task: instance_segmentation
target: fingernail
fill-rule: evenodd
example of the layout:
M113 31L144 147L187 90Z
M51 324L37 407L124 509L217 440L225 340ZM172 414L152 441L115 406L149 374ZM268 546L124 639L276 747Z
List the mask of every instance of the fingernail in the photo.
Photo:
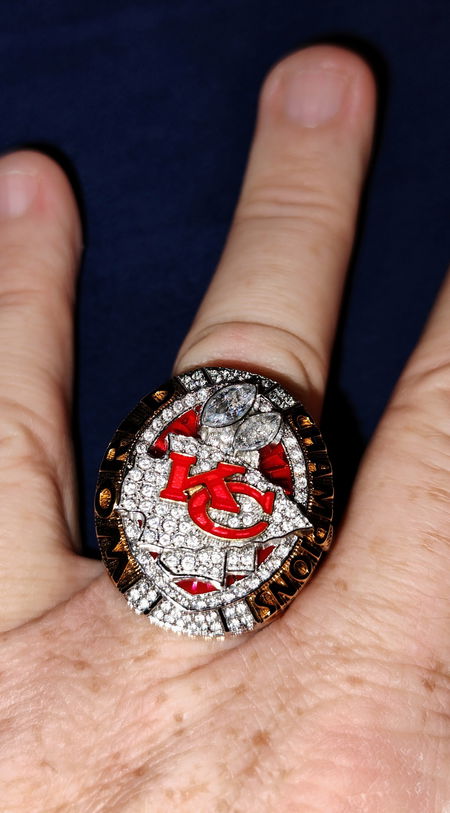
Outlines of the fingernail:
M289 118L305 127L314 128L324 124L335 116L341 108L348 82L348 76L328 69L311 69L293 73L288 79L284 99L285 112Z
M19 170L10 170L2 174L0 172L0 218L6 219L20 217L27 213L31 207L36 196L38 185L38 179L36 175Z

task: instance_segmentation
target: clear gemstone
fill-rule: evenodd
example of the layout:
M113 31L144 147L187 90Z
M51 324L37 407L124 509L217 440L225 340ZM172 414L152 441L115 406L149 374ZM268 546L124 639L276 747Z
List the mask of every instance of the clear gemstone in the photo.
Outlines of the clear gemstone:
M137 464L141 469L145 470L150 468L152 464L152 463L151 459L147 456L142 456L137 459Z
M272 402L281 407L286 408L295 404L295 399L288 393L279 387L271 391L268 396Z
M215 393L209 398L204 407L201 420L202 424L212 427L220 427L227 426L236 422L246 415L251 408L256 396L256 389L255 385L248 383L230 385L222 388Z
M272 442L278 433L281 426L282 419L280 414L275 412L253 415L248 418L238 427L234 441L235 450L248 451L259 449Z
M255 550L253 546L247 546L240 548L230 548L227 555L227 569L230 571L240 571L244 570L253 571L254 567Z
M157 535L155 531L147 528L144 533L143 535L143 539L146 544L150 544L155 543L157 539Z
M124 509L132 511L133 510L137 508L137 504L135 499L128 498L123 501L122 505Z
M183 557L181 564L182 570L187 573L193 572L195 567L195 560L193 556L192 556L187 555Z

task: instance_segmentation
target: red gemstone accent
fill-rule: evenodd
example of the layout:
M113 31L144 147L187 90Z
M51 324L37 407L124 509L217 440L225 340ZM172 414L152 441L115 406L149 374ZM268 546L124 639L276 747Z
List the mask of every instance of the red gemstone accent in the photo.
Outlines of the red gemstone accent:
M257 564L259 565L267 559L274 549L275 546L268 546L268 547L260 549L257 552Z
M216 590L217 588L210 583L195 579L187 579L185 580L177 581L176 583L177 585L191 594L199 594L211 592Z
M158 551L148 551L149 555L153 557L155 559L157 559L159 556L160 555Z
M260 455L259 468L262 474L271 482L282 487L287 495L291 496L294 490L293 486L292 475L288 460L282 443L274 444L272 443L267 445L260 450Z
M199 421L199 415L194 408L175 418L170 424L168 424L158 437L156 441L150 449L150 453L155 456L160 456L166 452L168 448L168 443L167 438L170 433L181 435L188 437L194 437L198 435Z
M244 575L228 575L226 579L226 587L231 586L234 582L239 580L245 577Z

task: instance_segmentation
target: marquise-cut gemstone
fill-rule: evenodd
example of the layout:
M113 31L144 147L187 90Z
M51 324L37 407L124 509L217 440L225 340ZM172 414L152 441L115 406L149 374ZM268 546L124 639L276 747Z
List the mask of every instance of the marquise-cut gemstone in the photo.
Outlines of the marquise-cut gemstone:
M234 440L234 448L239 451L250 451L260 449L273 441L278 433L282 422L281 415L276 412L268 412L266 413L253 415L249 417L238 427Z
M282 487L288 496L293 495L293 484L291 471L282 442L277 444L270 444L260 450L260 456L259 469L264 476L271 482Z
M199 426L199 416L195 409L191 409L176 418L169 424L165 428L161 433L154 444L149 449L150 454L158 456L167 451L168 447L168 435L173 434L182 435L188 437L194 437L197 435Z
M199 594L211 592L217 589L213 584L196 579L186 579L175 582L177 585L191 594Z
M256 396L256 386L250 383L244 383L239 385L235 384L226 386L220 389L209 398L204 407L201 421L203 425L210 427L224 427L232 424L244 417L252 407Z

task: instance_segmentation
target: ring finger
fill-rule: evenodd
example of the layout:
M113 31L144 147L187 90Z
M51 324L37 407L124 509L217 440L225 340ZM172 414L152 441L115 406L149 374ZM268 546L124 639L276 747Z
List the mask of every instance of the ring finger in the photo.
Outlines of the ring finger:
M352 244L360 191L370 150L374 116L375 98L373 78L365 63L353 54L332 46L317 46L293 54L276 66L266 80L261 96L255 138L232 228L220 264L175 364L177 371L212 363L244 367L272 375L298 393L314 416L319 415L344 279Z
M374 80L367 66L357 56L335 47L322 46L295 53L274 68L262 90L256 133L241 194L231 231L220 264L175 364L176 374L192 367L215 364L250 369L277 379L297 395L317 418L320 410L347 263L353 238L360 191L370 150L375 104ZM118 611L118 604L106 576L94 601L107 601L102 614L106 617ZM129 637L140 634L135 624L127 626ZM191 641L184 648L192 653Z

